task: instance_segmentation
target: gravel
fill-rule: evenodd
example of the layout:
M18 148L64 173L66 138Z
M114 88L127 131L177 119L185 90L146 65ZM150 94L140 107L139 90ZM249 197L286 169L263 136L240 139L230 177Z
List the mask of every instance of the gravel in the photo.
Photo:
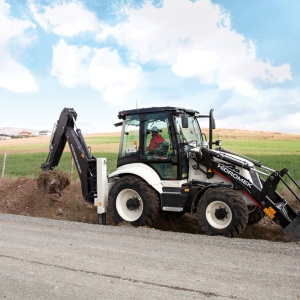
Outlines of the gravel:
M167 232L146 228L136 228L129 226L102 226L76 222L62 221L5 214L0 214L0 238L1 242L0 255L0 298L13 299L19 298L26 299L71 299L96 299L101 297L107 299L258 299L300 299L298 284L300 279L300 244L248 239L216 237L183 233Z

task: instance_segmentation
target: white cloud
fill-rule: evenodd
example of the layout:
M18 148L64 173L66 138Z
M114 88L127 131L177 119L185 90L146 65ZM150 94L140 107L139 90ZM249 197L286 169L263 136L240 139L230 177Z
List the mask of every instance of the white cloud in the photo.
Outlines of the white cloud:
M98 21L94 13L87 10L83 6L79 1L75 1L67 3L56 2L50 6L44 6L39 9L32 0L29 5L32 12L35 18L39 25L47 31L51 31L60 36L70 37L82 32L89 31L95 31L98 29L99 25Z
M231 117L222 119L216 120L218 128L226 128L237 129L253 130L273 132L282 132L298 134L300 133L299 128L298 121L300 117L300 113L287 113L282 115L275 118L271 118L273 112L263 111L258 115L253 117L253 113L246 113L242 115L232 115ZM250 124L247 120L253 120Z
M140 67L132 63L127 66L123 65L117 51L112 51L107 48L100 49L92 48L85 46L80 47L72 45L68 45L65 41L61 40L53 49L53 61L51 74L58 79L61 84L67 87L90 86L94 89L100 92L104 100L113 103L118 103L125 101L126 97L132 90L136 88L141 80L141 71Z
M76 46L68 45L65 41L61 40L60 42L53 47L53 58L51 75L58 78L59 82L64 86L73 88L77 86L82 86L87 85L89 81L88 74L88 70L92 52L91 48L87 46L80 47Z
M128 66L124 66L117 52L118 51L112 51L107 48L97 50L95 55L92 60L90 65L89 72L92 87L101 92L105 100L111 103L117 104L125 101L128 94L137 87L141 80L141 70L139 66L132 63Z
M30 71L21 64L11 58L9 54L4 52L0 50L0 55L1 59L0 64L0 88L3 88L15 93L24 93L35 92L38 90L38 86L34 78L31 74Z
M18 58L14 57L13 53L20 51L21 53L25 46L30 44L35 37L32 34L32 30L35 27L33 23L27 20L23 20L14 18L10 15L10 6L4 1L0 1L0 28L5 29L0 31L0 88L3 88L15 93L23 93L34 92L38 90L38 84L28 68L18 62Z
M299 124L298 119L300 111L299 110L300 104L299 89L290 89L270 88L270 89L259 91L255 98L246 97L242 97L236 94L230 96L228 101L217 102L218 97L217 96L212 100L210 99L209 104L214 106L216 114L219 120L217 122L218 128L236 128L257 130L299 133Z
M149 1L140 9L127 8L121 12L127 14L127 20L113 27L106 27L97 38L102 41L110 35L116 38L119 43L130 50L131 59L137 62L144 63L154 62L170 66L176 75L183 78L197 77L201 83L215 85L224 90L232 89L241 94L253 97L257 95L257 88L255 82L259 80L269 83L281 83L292 78L289 65L274 66L269 62L262 61L257 57L255 45L251 40L246 40L243 36L232 29L229 15L223 12L220 6L212 4L209 0L190 1L184 0L166 0L161 8L156 8Z
M13 18L10 14L10 5L5 2L6 1L0 0L0 28L3 28L0 32L0 46L2 47L6 46L12 39L15 44L22 46L29 44L33 39L27 31L35 28L34 24L28 20L24 20Z

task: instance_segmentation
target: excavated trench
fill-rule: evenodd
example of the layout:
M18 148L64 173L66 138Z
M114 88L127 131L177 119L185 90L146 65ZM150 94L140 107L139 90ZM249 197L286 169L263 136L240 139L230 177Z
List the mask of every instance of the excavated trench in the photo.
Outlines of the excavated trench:
M93 205L86 203L83 199L81 192L81 187L79 182L71 182L67 174L57 171L44 172L36 179L24 177L16 179L0 179L0 213L5 213L47 218L74 221L97 224L98 220L96 209ZM158 222L155 227L156 230L190 233L193 234L202 234L197 222L196 217L188 214L178 217L171 214L162 214L159 218ZM264 217L259 223L247 226L246 230L238 237L249 239L261 239L273 241L283 241L282 228L271 221L268 217ZM108 212L107 221L107 225L113 225ZM125 223L118 226L128 226Z

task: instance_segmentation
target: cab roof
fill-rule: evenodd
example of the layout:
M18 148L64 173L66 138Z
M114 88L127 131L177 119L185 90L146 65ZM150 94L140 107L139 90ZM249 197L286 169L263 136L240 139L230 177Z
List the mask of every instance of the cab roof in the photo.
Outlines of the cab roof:
M186 114L193 115L199 114L199 112L195 110L183 108L166 106L167 107L157 107L141 108L129 110L124 110L119 112L118 117L120 119L125 119L127 115L140 114L150 113L161 112L174 112L179 114L182 113Z

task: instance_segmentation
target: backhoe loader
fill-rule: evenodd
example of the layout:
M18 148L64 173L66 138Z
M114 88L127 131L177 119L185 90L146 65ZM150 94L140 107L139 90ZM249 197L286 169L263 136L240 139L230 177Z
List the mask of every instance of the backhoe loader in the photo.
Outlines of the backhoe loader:
M168 106L125 110L118 113L119 122L114 125L122 127L116 170L108 175L106 158L95 158L87 146L82 133L76 126L77 114L73 108L63 108L52 134L49 153L45 163L40 166L43 171L53 170L59 163L67 141L80 178L83 197L96 206L100 224L106 225L106 212L109 211L115 223L126 221L134 226L153 226L162 211L180 216L186 213L196 214L199 225L206 235L219 235L229 237L236 237L250 224L258 222L266 215L282 228L286 241L300 241L300 213L295 211L277 190L279 182L299 201L299 185L285 168L278 171L264 166L258 161L227 150L221 147L221 141L213 141L213 131L215 124L212 108L206 116L195 110ZM202 131L198 121L205 118L209 121L208 141ZM149 145L154 131L160 136L160 143L150 149Z

